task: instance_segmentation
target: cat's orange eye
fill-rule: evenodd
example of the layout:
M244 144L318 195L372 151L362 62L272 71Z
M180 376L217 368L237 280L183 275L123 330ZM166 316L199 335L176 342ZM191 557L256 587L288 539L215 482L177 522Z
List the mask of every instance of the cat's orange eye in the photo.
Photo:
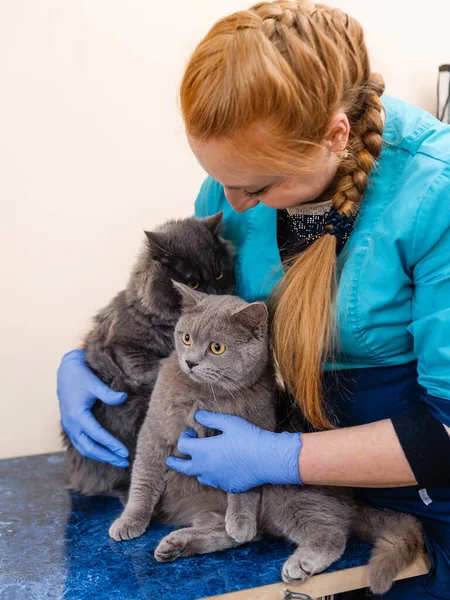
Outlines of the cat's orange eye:
M226 347L225 345L217 342L212 342L210 345L210 349L213 354L216 355L221 355L225 351Z
M216 278L217 281L221 281L219 280L223 279L223 273L220 273Z
M192 283L191 282L190 287L195 290L199 288L199 282L194 282L196 283Z
M190 336L189 333L185 332L182 335L182 340L184 344L188 346L192 345L192 341Z

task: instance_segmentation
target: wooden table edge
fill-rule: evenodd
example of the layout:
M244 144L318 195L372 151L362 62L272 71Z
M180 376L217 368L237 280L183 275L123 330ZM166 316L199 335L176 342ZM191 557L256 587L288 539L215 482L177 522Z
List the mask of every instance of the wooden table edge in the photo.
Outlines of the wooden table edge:
M296 584L286 584L282 582L245 590L212 596L201 600L282 600L286 590L293 592L300 592L309 596L313 599L368 587L368 567L366 565L342 570L331 573L319 574L302 583ZM411 565L397 576L396 580L405 579L425 574L429 572L431 565L428 555L423 554Z

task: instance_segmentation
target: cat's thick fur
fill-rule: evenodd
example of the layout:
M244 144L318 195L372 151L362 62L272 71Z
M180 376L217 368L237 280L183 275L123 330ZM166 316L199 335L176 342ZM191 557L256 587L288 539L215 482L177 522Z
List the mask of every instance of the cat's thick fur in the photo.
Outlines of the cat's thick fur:
M239 298L227 296L207 297L177 285L183 294L184 312L175 330L176 352L163 361L147 415L139 436L128 502L122 514L111 526L110 535L116 540L128 540L142 535L153 518L184 527L165 536L155 551L155 558L160 561L231 548L252 537L270 534L293 541L299 546L283 566L282 577L286 581L302 580L325 569L342 555L349 534L353 532L377 543L370 565L370 586L375 593L383 593L390 587L396 574L413 560L422 548L423 542L419 524L412 516L360 506L350 491L330 488L267 485L246 494L227 495L222 491L200 485L195 477L189 477L167 469L165 461L169 455L181 456L177 449L178 435L192 426L200 436L213 435L193 419L196 410L210 410L240 416L267 430L275 429L275 384L268 348L265 304L260 303L248 304ZM212 341L225 345L226 351L216 356L210 351ZM188 344L183 336L189 334Z
M145 416L161 360L170 355L174 347L174 327L181 313L180 295L173 285L173 280L193 286L208 294L224 294L233 292L235 281L233 266L234 251L230 243L221 238L223 212L206 219L191 218L169 222L153 232L146 232L146 240L126 287L94 318L94 325L86 339L86 362L104 382L114 389L129 393L126 402L117 406L110 406L99 401L93 406L93 413L98 422L130 450L130 465L134 458L138 432ZM117 495L125 500L129 485L131 468L124 469L83 457L73 446L64 432L63 439L67 448L69 487L88 495L95 494Z

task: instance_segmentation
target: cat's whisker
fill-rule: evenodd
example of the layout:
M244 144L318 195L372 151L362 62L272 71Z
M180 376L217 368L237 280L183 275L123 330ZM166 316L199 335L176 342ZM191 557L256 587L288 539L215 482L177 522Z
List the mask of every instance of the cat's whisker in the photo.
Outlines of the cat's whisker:
M227 386L223 385L223 389L233 398L234 401L235 399L235 397L232 392Z
M237 403L238 401L234 393L237 390L229 389L231 388L226 386L229 384L225 385L223 381L222 383L223 389L229 393L233 400Z
M215 394L214 389L211 383L210 385L211 391L216 408L216 412L222 413L222 410L221 410Z
M228 390L231 389L237 392L239 388L236 384L231 378L227 377L222 374L219 379L218 382L221 386Z
M225 387L225 382L227 382L232 389L236 392L241 391L245 394L246 389L249 389L245 386L242 386L238 385L234 379L232 377L222 373L220 377L221 384Z
M238 394L238 392L234 389L231 387L225 388L227 387L223 388L228 392L235 402L237 403L238 401L236 394Z

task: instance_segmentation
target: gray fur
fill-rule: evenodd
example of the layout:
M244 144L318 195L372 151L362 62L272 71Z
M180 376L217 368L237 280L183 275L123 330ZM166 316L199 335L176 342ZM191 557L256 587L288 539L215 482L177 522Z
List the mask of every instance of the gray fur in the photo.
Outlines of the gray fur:
M220 523L220 527L236 537L232 542L243 542L255 538L260 491L231 495L228 502L222 491L201 486L196 480L167 470L165 460L171 453L181 457L177 450L177 438L188 427L192 427L202 436L214 434L193 420L196 410L211 409L221 412L235 412L236 402L240 405L240 414L261 427L269 422L271 428L275 428L275 416L273 412L273 387L267 384L272 381L266 330L267 310L261 302L249 305L239 298L230 296L217 296L212 303L209 297L184 288L185 304L197 301L179 321L175 334L176 352L163 361L147 415L138 440L137 452L128 502L122 517L111 526L110 535L118 540L129 539L143 534L152 516L180 524L195 524L199 508L206 506L205 522ZM221 341L230 350L219 356L214 356L208 349L212 341ZM182 343L182 332L188 332L196 342L191 348ZM199 364L191 370L186 363L186 358ZM186 502L186 497L195 496L195 503ZM213 330L221 339L210 339ZM163 496L168 502L159 502Z
M94 318L94 325L86 339L86 355L88 364L105 383L114 389L128 393L128 399L122 405L110 406L97 400L93 408L93 415L105 429L124 443L130 452L130 465L134 459L137 435L146 413L150 396L154 386L162 358L169 356L174 346L173 338L174 328L181 312L180 295L173 285L173 280L192 285L199 284L197 289L210 294L232 293L235 282L233 267L233 250L229 242L222 239L222 212L203 220L191 218L167 223L153 232L146 232L146 240L126 287ZM98 494L115 495L125 499L129 485L131 468L124 469L80 456L64 432L63 439L67 450L69 487L85 494Z
M264 486L249 493L228 496L220 490L200 485L197 480L167 469L165 461L169 455L182 456L177 450L178 435L192 426L200 437L214 434L193 420L196 410L209 410L238 415L268 430L275 430L275 380L269 356L265 306L261 303L248 304L236 297L208 297L177 285L183 296L184 311L175 331L176 351L163 362L148 411L139 437L128 502L121 516L110 526L110 536L117 541L130 539L143 535L152 518L184 527L167 535L155 549L155 559L163 562L200 553L207 553L234 547L246 540L269 534L295 542L299 546L283 566L282 577L287 582L303 580L327 567L341 556L350 532L355 531L378 541L370 567L372 590L387 589L398 572L413 560L422 547L420 527L413 517L362 507L348 489L290 486ZM225 344L227 350L219 356L212 355L208 348L213 340ZM192 345L186 346L182 340L183 331L190 334ZM386 531L390 534L389 543L384 543ZM197 364L190 369L185 360Z
M362 505L358 507L357 517L352 524L352 533L364 540L375 544L369 564L369 583L371 591L378 595L384 594L389 590L396 575L414 561L417 556L425 551L423 535L419 521L410 515L389 510L375 510L367 506Z

